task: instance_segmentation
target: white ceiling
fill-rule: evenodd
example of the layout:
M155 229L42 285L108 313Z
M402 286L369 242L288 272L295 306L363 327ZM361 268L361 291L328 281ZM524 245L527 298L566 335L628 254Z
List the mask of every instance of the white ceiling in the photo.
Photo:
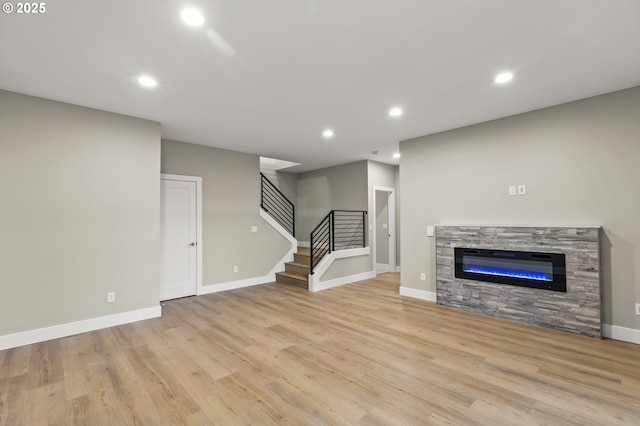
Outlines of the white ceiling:
M365 159L397 164L393 157L399 141L634 86L640 85L640 0L219 0L215 1L99 0L59 0L47 2L44 15L0 14L0 88L158 121L164 138L212 146L302 163L290 171L303 171ZM203 28L187 27L178 16L184 5L199 8L207 19ZM142 73L152 74L160 83L154 90L141 88L135 80ZM501 87L492 82L495 74L505 69L514 71L514 81ZM398 119L387 116L391 106L403 107L405 114ZM321 134L327 126L335 130L334 138L326 141Z

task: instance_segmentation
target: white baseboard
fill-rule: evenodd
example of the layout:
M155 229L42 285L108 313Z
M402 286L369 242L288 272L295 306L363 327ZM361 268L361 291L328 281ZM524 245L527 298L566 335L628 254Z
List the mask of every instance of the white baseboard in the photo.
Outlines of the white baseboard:
M415 298L424 300L432 302L437 302L437 293L429 291L422 290L405 287L400 286L399 291L399 295Z
M275 282L275 273L271 273L264 276L222 283L213 284L205 286L203 286L198 294L199 295L209 294L218 292L232 290L252 286Z
M3 350L69 336L111 327L143 320L160 317L161 315L161 306L156 306L147 308L79 321L63 324L1 336L0 337L0 351Z
M370 271L366 272L357 274L320 282L316 283L311 283L309 287L309 291L315 292L351 283L362 280L368 279L375 278L376 274L375 271Z
M298 241L298 246L301 247L310 248L310 242L308 241Z
M389 265L387 264L376 263L375 266L376 275L377 274L379 274L389 272Z
M214 284L204 285L198 288L197 295L201 295L214 293L274 282L276 279L275 273L280 272L285 270L284 263L294 259L293 255L297 250L298 242L278 223L267 213L259 208L259 214L264 220L281 234L284 238L288 240L291 245L290 250L277 263L267 275L240 280Z
M396 272L400 274L401 270L400 266L395 266L394 271L391 271L388 264L384 264L376 263L375 267L377 272L375 273L380 274L388 272Z
M636 344L640 344L640 330L628 328L606 324L602 324L602 333L604 337Z

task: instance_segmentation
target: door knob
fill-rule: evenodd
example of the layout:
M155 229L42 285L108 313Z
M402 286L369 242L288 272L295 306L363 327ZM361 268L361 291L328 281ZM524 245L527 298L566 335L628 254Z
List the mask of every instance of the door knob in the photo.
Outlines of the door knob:
M196 243L195 242L191 242L189 245L189 246L193 246L192 247L196 245Z

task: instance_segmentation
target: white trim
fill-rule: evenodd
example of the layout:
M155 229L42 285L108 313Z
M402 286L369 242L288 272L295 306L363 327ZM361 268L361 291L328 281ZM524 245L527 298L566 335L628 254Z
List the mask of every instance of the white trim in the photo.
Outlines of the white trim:
M399 289L399 295L404 296L415 298L432 302L437 302L437 293L429 291L422 290L405 287L401 286Z
M298 241L298 247L301 247L310 248L310 242L308 241Z
M203 285L203 259L202 255L203 251L202 224L203 217L202 210L203 203L202 196L202 177L194 176L170 174L161 173L161 180L171 180L192 182L196 182L196 237L197 241L196 250L196 295L200 295Z
M618 326L611 325L607 324L602 324L602 333L604 337L627 342L635 344L640 344L640 330Z
M282 235L291 245L290 249L275 265L266 277L274 276L272 280L267 282L276 281L275 273L285 271L285 262L290 262L294 260L294 255L297 251L297 240L287 231L270 215L259 207L259 214L262 218Z
M275 272L274 272L264 276L240 280L221 283L211 284L203 287L202 293L198 294L208 294L237 289L252 286L275 282Z
M372 235L370 244L368 244L374 248L372 250L374 262L376 258L377 233L376 202L376 192L379 191L389 193L387 202L388 220L388 233L391 235L389 239L388 258L388 272L396 272L396 252L397 238L396 233L397 229L396 222L396 211L395 188L386 187L382 186L372 185L372 202L373 218L369 218L372 222Z
M0 336L0 351L17 347L65 337L78 334L130 323L143 320L160 317L161 315L161 305L157 306L120 313L79 321L26 331L8 335Z
M322 277L326 272L330 266L336 259L360 256L369 255L370 253L370 247L364 247L362 248L358 248L334 251L323 257L316 267L313 275L309 274L309 290L313 292L324 288L320 281ZM375 277L375 271L369 271L366 273L373 273ZM337 281L336 280L332 280L327 282ZM351 276L344 278L350 278ZM364 277L359 279L365 279Z
M289 261L293 260L293 255L297 250L298 243L296 239L286 230L270 215L261 208L259 208L259 215L270 225L284 237L292 246L290 253L290 257Z
M389 272L389 265L387 264L376 263L375 266L375 270L376 274L379 274Z
M309 288L310 291L315 292L351 283L362 280L375 278L376 274L374 271L370 271L348 276L342 277L326 281L323 281L315 284Z

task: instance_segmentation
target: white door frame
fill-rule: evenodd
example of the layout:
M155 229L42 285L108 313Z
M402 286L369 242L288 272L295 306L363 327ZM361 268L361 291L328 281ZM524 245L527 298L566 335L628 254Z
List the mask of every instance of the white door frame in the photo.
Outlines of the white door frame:
M161 180L167 180L191 182L195 182L196 186L196 284L196 295L199 295L203 293L202 269L202 249L203 245L202 240L202 177L170 174L161 173Z
M377 191L386 192L388 193L388 231L390 236L389 239L389 272L396 272L396 213L395 188L392 188L373 185L373 234L372 238L373 244L369 244L372 248L374 268L376 263L376 254L377 250L376 246L377 220L375 212L376 204L376 195Z

